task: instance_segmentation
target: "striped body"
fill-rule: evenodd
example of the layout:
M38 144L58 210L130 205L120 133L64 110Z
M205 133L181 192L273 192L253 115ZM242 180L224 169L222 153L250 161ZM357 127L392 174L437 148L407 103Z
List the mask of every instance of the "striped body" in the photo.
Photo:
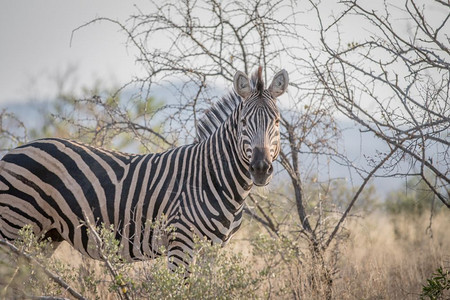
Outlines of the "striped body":
M93 224L112 225L122 246L122 257L127 260L141 260L155 258L161 245L165 245L172 264L188 263L193 247L193 233L204 236L216 243L225 243L240 226L242 219L243 203L253 184L251 140L247 135L251 127L244 129L241 121L245 113L248 122L267 127L279 116L275 105L261 106L259 92L255 92L242 102L236 94L229 95L231 102L222 121L216 122L221 110L216 108L215 128L206 121L203 129L211 132L204 135L198 143L178 147L162 153L135 155L109 151L62 139L42 139L12 150L0 162L0 237L12 240L18 239L18 230L27 224L32 224L35 234L51 238L56 243L65 240L81 253L97 259L99 255L94 246L95 242L86 230L85 217ZM165 219L165 225L175 228L174 236L156 234L153 222ZM273 159L278 153L279 145L266 151ZM279 144L279 131L271 134L277 136Z

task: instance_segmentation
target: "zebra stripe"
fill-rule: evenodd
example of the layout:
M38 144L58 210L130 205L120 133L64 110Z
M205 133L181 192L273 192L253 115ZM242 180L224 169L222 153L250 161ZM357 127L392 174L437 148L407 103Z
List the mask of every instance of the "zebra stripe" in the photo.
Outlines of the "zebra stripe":
M269 89L264 89L260 71L249 80L243 73L238 72L235 77L235 90L210 110L199 124L198 142L169 150L165 152L142 155L128 154L106 150L63 139L51 138L38 140L10 151L0 162L0 237L12 240L18 239L18 231L27 224L31 224L36 235L52 238L55 245L65 240L84 255L99 259L99 254L92 245L96 245L86 229L85 223L112 225L122 248L121 256L128 260L146 260L161 254L159 248L162 244L167 248L171 269L181 263L188 264L193 247L193 234L207 238L216 243L226 243L241 225L244 200L254 184L260 185L269 183L272 173L271 164L278 154L280 147L278 123L279 115L275 100L287 87L287 74L284 70L277 74ZM174 228L175 234L171 235L162 228L154 228L155 221L164 221L164 225ZM279 80L282 85L274 85Z

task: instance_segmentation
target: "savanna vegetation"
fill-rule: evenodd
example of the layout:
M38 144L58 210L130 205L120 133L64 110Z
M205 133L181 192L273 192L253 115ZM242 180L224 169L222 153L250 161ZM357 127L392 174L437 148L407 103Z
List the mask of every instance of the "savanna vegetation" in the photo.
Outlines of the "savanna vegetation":
M199 238L190 276L185 278L186 270L168 271L163 258L141 263L123 263L117 253L118 246L109 228L87 226L97 237L97 249L104 257L100 262L81 257L65 243L50 257L47 242L39 242L28 227L22 230L22 240L12 245L0 240L0 298L58 297L100 299L444 299L450 298L450 213L449 139L450 131L450 59L448 26L450 6L446 1L386 1L382 3L309 1L193 1L154 2L150 11L136 10L136 14L123 22L112 18L99 18L74 30L75 37L99 22L110 22L121 31L142 72L122 87L90 86L79 92L68 91L60 84L56 99L47 107L40 128L28 128L25 121L6 110L1 113L1 148L6 150L42 136L66 137L94 145L125 151L143 152L158 151L195 141L195 125L204 111L222 94L217 87L229 86L237 69L249 73L258 65L263 66L264 76L269 77L280 68L287 68L290 78L288 96L280 99L282 149L273 182L264 190L256 189L246 201L246 221L230 244L222 249ZM357 130L361 145L360 158L347 154L343 140L348 124ZM376 178L403 178L404 185L388 194L373 183ZM342 167L349 172L344 176L335 172ZM157 94L165 89L164 98Z
M15 245L18 252L27 254L30 259L5 246L1 248L1 279L2 298L29 298L33 296L46 296L76 298L57 282L54 277L67 284L82 297L89 299L290 299L324 299L330 293L328 283L320 280L323 275L314 258L310 256L309 245L293 230L278 237L271 236L260 223L249 216L243 228L226 248L221 248L199 239L190 276L185 280L185 270L181 269L174 273L169 271L164 257L149 262L133 263L122 263L116 253L118 246L109 228L98 228L100 250L106 259L100 262L83 257L66 243L62 244L51 257L45 255L48 245L37 241L28 227L23 230L23 240ZM430 209L418 211L413 208L419 199L398 192L389 199L389 206L376 202L372 212L352 217L346 222L339 241L327 255L325 261L331 269L331 299L445 299L449 292L449 258L450 237L448 233L449 215L444 211L436 212L430 224ZM51 272L50 278L45 272ZM440 290L443 294L435 294ZM295 228L295 222L290 225Z

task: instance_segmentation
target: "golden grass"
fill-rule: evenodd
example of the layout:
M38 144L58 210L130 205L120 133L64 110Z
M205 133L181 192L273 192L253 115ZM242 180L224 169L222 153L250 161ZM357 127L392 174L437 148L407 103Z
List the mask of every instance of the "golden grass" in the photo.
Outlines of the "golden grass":
M424 213L420 216L416 215L404 215L388 216L379 212L363 218L351 218L346 223L347 239L342 240L337 248L338 253L337 272L333 278L333 288L332 295L333 299L419 299L422 287L440 265L450 269L450 214L445 210L433 218L431 232L429 228L429 213ZM256 262L255 269L262 269L264 262L252 256L251 247L248 240L254 231L254 225L246 223L231 244L233 251L240 252L251 261ZM319 270L317 266L312 265L305 260L295 278L284 277L280 274L276 275L276 284L283 285L291 280L291 286L303 286L298 282L305 281L308 277L304 272ZM302 299L322 299L323 291L318 291L314 294L306 288L300 291ZM291 295L287 294L278 299L290 299ZM262 284L262 288L267 288L267 284ZM292 284L292 280L297 280L298 283ZM445 296L450 300L450 295Z
M404 216L388 217L376 214L362 220L353 220L347 224L350 232L350 240L341 247L341 257L339 263L339 275L334 284L334 295L336 299L418 299L423 285L439 266L450 267L450 215L445 211L433 219L432 233L427 229L429 222L427 213L422 216Z
M432 233L427 229L429 222L429 215L425 213L421 216L410 216L404 215L388 216L377 213L364 218L354 218L347 221L346 226L349 238L341 243L338 248L339 252L337 265L338 271L333 280L332 299L418 299L423 285L439 266L450 267L450 214L446 210L433 218ZM86 273L95 270L100 270L98 262L84 258L65 242L55 252L54 257L76 268L81 266L86 268ZM259 261L254 270L261 269L262 260L252 256L252 248L247 238L255 228L252 224L246 223L228 248L240 252L251 261ZM306 276L302 273L306 270L315 270L312 265L301 270L293 277L288 278L281 274L274 274L273 282L282 286L300 286L291 280L305 281ZM267 293L267 283L262 283L258 295L271 299L291 298L292 294L288 292L281 297ZM302 289L299 293L305 299L321 299L320 293L315 295ZM101 287L102 294L98 295L102 299L114 299L113 295ZM97 296L89 294L90 298ZM14 269L9 267L10 273Z

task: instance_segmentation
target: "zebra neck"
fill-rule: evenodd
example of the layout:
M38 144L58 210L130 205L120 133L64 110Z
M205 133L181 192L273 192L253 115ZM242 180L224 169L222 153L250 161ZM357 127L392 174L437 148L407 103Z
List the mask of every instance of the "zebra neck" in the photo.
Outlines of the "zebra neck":
M250 177L248 162L243 161L237 141L237 136L232 123L232 118L230 118L219 127L205 142L204 148L208 163L208 171L214 184L215 189L219 190L224 196L238 205L235 210L240 210L245 199L248 195L252 187L252 181Z

